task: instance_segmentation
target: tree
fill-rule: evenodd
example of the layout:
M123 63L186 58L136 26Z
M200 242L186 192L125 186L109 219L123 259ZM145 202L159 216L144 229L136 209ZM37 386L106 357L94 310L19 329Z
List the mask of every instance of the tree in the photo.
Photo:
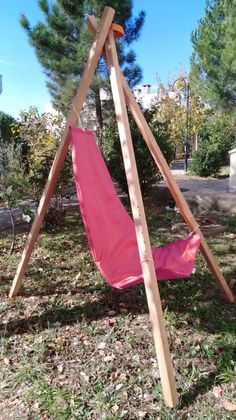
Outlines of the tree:
M21 208L24 219L29 223L35 214L28 205L22 201L29 189L29 186L25 177L20 163L21 161L21 152L19 147L13 139L13 135L12 130L13 126L16 122L12 117L6 116L8 117L3 119L11 124L10 125L6 125L7 129L3 136L4 140L1 145L0 162L0 205L2 205L9 211L12 229L12 241L10 249L10 254L13 252L15 243L15 225L14 210L17 208Z
M11 124L11 130L10 137L15 141L3 142L0 158L0 201L9 211L11 216L13 237L11 252L14 247L15 233L14 208L21 208L24 218L29 222L33 218L34 214L27 203L28 197L38 203L43 191L48 175L49 170L52 164L61 137L61 133L64 127L64 122L62 116L54 116L49 113L40 114L36 108L32 107L27 111L21 111L19 119ZM68 186L72 178L71 158L68 152L65 161L59 177L55 194L54 199L51 203L45 219L46 227L51 227L52 224L61 224L64 220L65 212L62 206L62 197L63 187Z
M49 113L40 114L36 107L32 107L27 111L23 111L20 113L20 117L13 129L15 131L17 138L17 144L20 150L20 162L25 178L27 179L30 186L30 196L37 201L39 201L47 179L49 170L53 162L64 125L63 118L60 116L54 116ZM62 170L60 174L58 184L60 189L68 183L72 177L70 156L68 152Z
M15 121L15 119L11 116L5 113L0 111L0 175L3 170L6 162L7 157L8 145L11 143L13 135L12 130L12 125Z
M2 141L7 142L11 141L12 137L12 132L11 127L15 120L13 117L1 111L0 112L0 128L1 132L0 133L0 137Z
M235 135L236 123L234 118L230 115L220 115L211 115L208 119L206 123L202 128L199 138L199 148L193 156L193 160L191 168L194 173L201 176L217 176L222 166L229 164L229 150L235 146Z
M51 3L47 0L39 0L39 6L45 17L45 22L40 21L32 28L25 14L21 16L21 24L26 30L28 34L30 42L35 49L36 54L40 62L43 67L48 80L47 86L53 99L53 104L56 109L62 112L66 116L77 85L82 74L89 49L91 45L91 36L84 21L85 14L93 14L100 19L103 10L105 6L112 6L116 11L115 20L124 27L125 32L125 36L117 43L120 61L124 74L128 81L131 87L140 82L142 74L141 69L136 62L136 57L134 51L129 48L133 41L137 40L141 32L145 17L145 13L141 11L136 18L132 18L132 0L127 0L123 2L116 0L85 0L81 1L67 0L56 0ZM100 88L107 88L107 71L104 61L101 59L95 76L91 86L91 96L95 104L97 124L99 128L102 128L103 120L100 96Z
M162 83L159 88L160 94L156 102L152 108L152 123L159 122L163 124L158 128L166 131L161 133L168 137L177 154L182 154L184 144L186 129L186 95L189 95L188 108L188 139L190 150L193 150L196 138L206 120L208 112L205 106L195 94L192 89L187 78L180 74L174 83L169 84L165 87Z
M152 111L153 115L152 122L155 123L160 123L159 129L161 128L162 132L161 134L169 138L173 147L176 152L182 150L183 146L184 129L185 113L184 109L179 102L171 98L167 94L162 96L158 102L153 106Z
M236 53L236 0L207 0L207 4L204 18L200 19L198 28L192 35L192 39L194 51L191 61L191 80L197 93L214 108L218 110L225 110L230 111L235 110L236 102L236 61L235 57Z
M153 184L160 181L162 177L148 149L136 124L131 116L129 115L130 126L136 160L140 184L143 194L147 193L151 188ZM102 134L104 139L104 145L103 150L107 165L110 173L116 182L118 182L123 191L128 192L127 182L126 179L118 130L117 124L114 120L110 125L102 130ZM152 113L145 111L145 117L148 123L150 123L152 130L157 142L169 164L174 159L174 150L166 131L161 122L152 122Z

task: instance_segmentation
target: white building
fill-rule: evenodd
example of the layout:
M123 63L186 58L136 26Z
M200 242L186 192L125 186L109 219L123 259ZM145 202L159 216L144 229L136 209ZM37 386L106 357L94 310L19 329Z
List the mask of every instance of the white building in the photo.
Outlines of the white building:
M134 95L138 103L139 102L145 110L151 108L152 105L157 102L158 98L158 93L156 92L151 92L151 85L149 84L145 84L140 87L141 88L136 88L133 92Z

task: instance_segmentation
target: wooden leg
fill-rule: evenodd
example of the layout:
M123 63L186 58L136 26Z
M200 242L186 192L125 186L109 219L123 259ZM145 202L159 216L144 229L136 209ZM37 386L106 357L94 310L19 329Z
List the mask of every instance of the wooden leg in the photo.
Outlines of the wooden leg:
M139 182L132 141L123 89L113 32L111 31L108 36L105 47L110 75L110 79L117 120L127 180L138 245L141 265L143 274L145 288L152 326L155 346L159 365L160 374L165 402L170 407L174 407L178 402L178 398L169 348L160 298L154 265L143 203Z
M29 262L30 257L34 248L35 243L38 237L39 232L59 175L62 166L70 143L69 126L76 124L78 116L80 113L93 76L112 22L115 11L109 7L105 7L95 38L90 51L87 63L71 109L66 127L60 144L58 149L51 169L49 175L47 183L39 204L36 217L35 218L19 265L10 291L9 296L12 297L17 294Z

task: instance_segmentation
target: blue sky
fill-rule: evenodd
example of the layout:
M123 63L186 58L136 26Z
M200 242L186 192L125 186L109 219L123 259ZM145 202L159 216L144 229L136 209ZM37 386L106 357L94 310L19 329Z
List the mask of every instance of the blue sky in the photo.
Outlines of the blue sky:
M137 54L137 59L143 70L143 83L149 83L155 86L157 79L157 74L162 81L174 80L180 70L189 71L189 59L192 51L191 36L191 31L197 28L198 21L204 14L205 0L133 0L135 16L140 9L146 10L146 21L140 39L132 45ZM42 16L39 9L37 0L0 0L0 72L3 76L3 91L0 97L0 110L17 117L21 109L27 109L32 105L37 106L42 113L45 109L45 105L51 101L45 85L45 77L42 69L35 56L34 50L29 44L26 34L19 24L19 16L24 12L32 24L36 23Z

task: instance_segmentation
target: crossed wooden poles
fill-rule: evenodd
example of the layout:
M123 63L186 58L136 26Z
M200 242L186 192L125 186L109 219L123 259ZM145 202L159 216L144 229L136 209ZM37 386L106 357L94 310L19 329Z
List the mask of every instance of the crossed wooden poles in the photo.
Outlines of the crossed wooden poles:
M178 398L172 364L168 344L156 275L153 262L150 242L136 164L127 112L126 106L128 106L157 165L162 174L175 201L190 231L197 231L201 236L201 251L225 299L232 303L234 298L211 252L201 231L179 188L133 95L119 67L112 22L115 12L111 7L105 7L99 25L92 15L86 20L91 32L95 35L86 66L74 99L65 129L50 172L47 183L40 201L36 216L32 225L25 248L12 285L9 296L13 297L17 294L25 273L46 212L70 143L69 126L76 124L84 102L101 54L103 55L108 66L112 91L128 186L142 269L147 300L153 332L154 341L159 367L164 398L167 405L173 408L178 402Z

